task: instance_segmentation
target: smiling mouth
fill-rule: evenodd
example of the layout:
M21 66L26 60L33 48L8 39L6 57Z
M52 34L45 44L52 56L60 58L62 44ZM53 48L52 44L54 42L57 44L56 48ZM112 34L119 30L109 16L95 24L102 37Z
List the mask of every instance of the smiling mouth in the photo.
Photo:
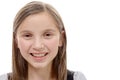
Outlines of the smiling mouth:
M49 53L43 53L45 54L41 53L43 54L39 53L30 53L30 55L32 55L34 57L43 57L47 55Z

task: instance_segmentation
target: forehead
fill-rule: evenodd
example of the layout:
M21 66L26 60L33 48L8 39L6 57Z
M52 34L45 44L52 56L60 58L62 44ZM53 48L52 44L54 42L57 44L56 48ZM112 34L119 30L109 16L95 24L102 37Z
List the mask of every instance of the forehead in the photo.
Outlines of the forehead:
M46 28L57 28L58 30L58 28L57 24L55 20L51 15L46 12L41 12L43 13L39 13L31 15L27 17L26 18L20 25L18 29L22 30L20 29L30 28L34 28L32 29L37 28L43 29Z

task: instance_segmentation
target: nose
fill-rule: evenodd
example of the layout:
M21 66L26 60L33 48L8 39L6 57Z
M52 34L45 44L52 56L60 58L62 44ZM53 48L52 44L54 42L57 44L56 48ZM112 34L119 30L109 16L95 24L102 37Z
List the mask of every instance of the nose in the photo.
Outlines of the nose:
M44 48L44 44L42 39L38 38L37 38L35 39L34 40L33 45L33 49L39 51L39 50L43 50Z

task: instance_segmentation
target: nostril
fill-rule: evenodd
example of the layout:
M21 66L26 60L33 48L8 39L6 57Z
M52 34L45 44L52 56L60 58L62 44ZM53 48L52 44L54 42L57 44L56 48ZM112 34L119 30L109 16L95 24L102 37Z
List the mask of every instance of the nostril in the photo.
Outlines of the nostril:
M33 49L37 51L41 51L45 50L45 45L41 44L36 46L34 44Z

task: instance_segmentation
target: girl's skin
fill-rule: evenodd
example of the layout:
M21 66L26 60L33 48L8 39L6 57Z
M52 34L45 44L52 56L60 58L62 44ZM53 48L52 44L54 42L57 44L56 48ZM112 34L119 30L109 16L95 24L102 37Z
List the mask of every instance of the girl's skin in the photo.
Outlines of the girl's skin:
M23 57L28 63L28 80L56 80L56 79L51 77L52 72L51 70L52 66L52 62L53 60L56 56L58 52L58 47L62 46L62 41L60 37L60 33L56 25L56 23L52 17L46 12L41 12L43 13L39 13L32 15L29 16L22 22L17 31L16 38L17 45L20 50L21 54Z

